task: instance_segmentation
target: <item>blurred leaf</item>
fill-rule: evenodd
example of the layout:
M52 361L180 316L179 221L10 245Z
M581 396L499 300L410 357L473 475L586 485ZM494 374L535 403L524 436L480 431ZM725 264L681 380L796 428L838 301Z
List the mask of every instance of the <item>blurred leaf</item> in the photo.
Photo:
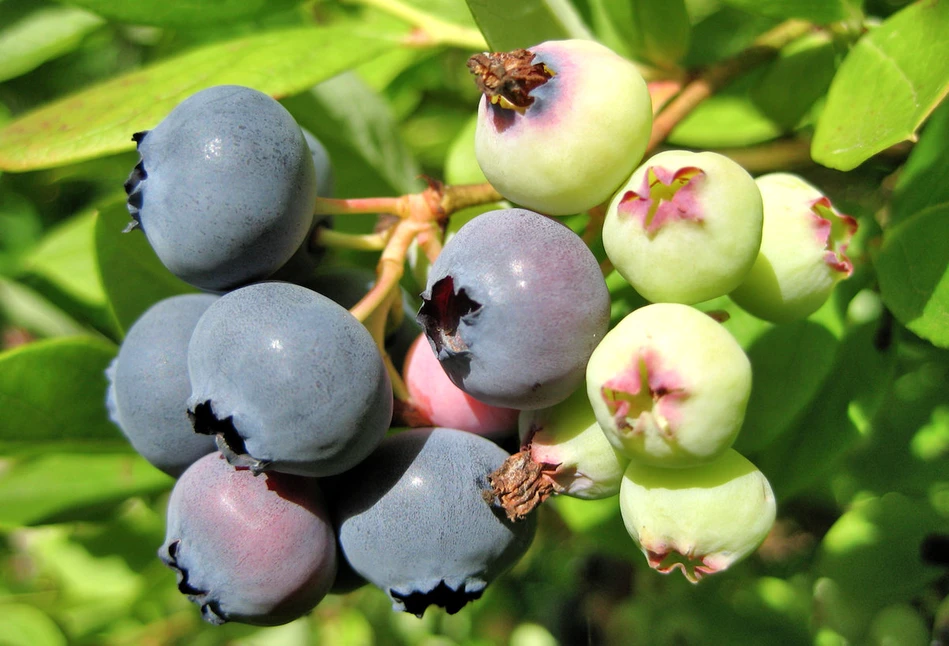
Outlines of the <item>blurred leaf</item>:
M24 260L23 272L42 277L71 297L89 306L100 307L104 305L106 298L96 270L95 261L95 227L96 217L94 211L77 215L65 221L47 233L36 249Z
M813 160L831 168L850 170L875 154L897 143L914 138L917 130L949 90L949 3L920 0L895 14L881 25L861 38L844 60L830 87L826 105L818 121L811 149Z
M601 40L616 51L631 57L651 62L664 67L674 67L685 55L688 49L691 28L687 9L684 0L640 0L633 2L626 0L591 0L592 22Z
M80 518L90 510L120 503L133 496L159 492L169 488L173 480L137 455L83 454L65 454L51 453L18 464L0 475L0 527L13 527Z
M717 148L746 146L771 140L781 135L784 129L770 119L752 100L748 89L765 70L761 70L745 77L704 101L673 129L667 140L673 145L700 148Z
M278 97L299 92L396 46L399 34L369 29L358 24L338 24L330 27L281 29L206 46L110 80L27 114L0 130L0 168L19 171L57 166L134 148L132 133L153 127L179 102L200 89L219 84L236 84L249 86Z
M789 428L818 393L821 386L833 367L837 346L836 336L825 327L813 321L806 320L773 327L755 340L747 352L752 363L753 387L744 422L735 447L741 454L750 453L766 447Z
M86 34L103 24L102 19L85 11L69 7L40 5L34 8L8 0L0 6L0 81L11 79L34 69L43 63L75 49Z
M403 193L418 191L422 185L418 178L421 171L417 162L399 137L394 119L386 102L354 73L344 73L321 83L306 92L286 99L284 103L298 118L298 122L330 148L331 156L334 148L345 147L354 152L390 186L392 191Z
M890 603L912 598L944 573L944 568L925 565L920 556L920 547L924 538L930 533L947 524L940 520L926 502L891 493L878 498L871 498L860 502L838 519L822 540L815 573L835 581L845 596L858 603L866 610L879 609Z
M296 4L298 0L203 0L199 2L170 2L166 0L136 0L132 2L116 2L112 0L59 0L69 4L83 7L100 15L113 20L138 24L163 26L168 25L184 26L209 25L240 20L275 9L279 9Z
M844 0L721 0L726 4L749 12L780 19L791 18L798 18L808 20L820 24L825 24L841 20L848 16Z
M22 256L40 239L42 232L42 224L36 209L29 199L11 190L0 190L0 275L12 276L17 272L22 261Z
M0 639L0 646L66 646L67 641L65 636L54 621L42 611L31 605L11 603L12 604L0 604L0 625L3 629Z
M574 532L587 532L619 514L619 499L615 496L599 500L583 500L567 496L556 496L554 500L554 505L558 513L566 525Z
M886 233L883 244L873 262L879 277L881 294L886 305L901 323L918 335L940 347L949 347L949 245L945 244L949 237L949 203L944 203L924 210Z
M477 124L477 114L472 114L464 126L459 131L450 147L445 163L444 180L450 184L475 184L487 181L474 154L474 143Z
M693 27L689 51L685 59L685 67L692 68L707 65L722 60L739 53L751 44L757 36L776 25L778 21L772 18L742 11L727 5L699 20Z
M105 407L106 382L105 370L116 353L116 347L110 343L89 337L70 337L34 342L0 354L0 410L4 411L0 428L0 446L5 453L56 450L115 448L127 448L127 443L117 428L108 420Z
M940 107L935 111L923 130L919 141L913 148L908 159L901 172L892 197L892 214L893 222L898 223L926 208L949 202L949 184L946 180L949 175L949 148L946 144L949 140L949 101L943 101Z
M812 485L824 481L837 463L861 438L866 429L855 423L871 418L879 406L893 376L895 352L878 350L874 345L877 329L875 321L855 328L844 337L836 354L833 369L806 410L791 428L764 449L750 456L768 478L779 500L786 500Z
M769 65L765 73L751 89L751 98L767 117L789 130L797 126L816 100L826 93L836 70L836 52L830 36L825 33L816 33L798 40L782 50L777 59Z
M578 38L592 39L591 35L573 6L566 0L519 0L515 3L508 0L467 0L468 6L474 19L489 45L492 51L507 51L519 48L528 48L548 40Z
M37 293L25 286L16 282L0 279L0 315L11 324L24 328L31 333L43 337L80 335L88 331L63 311Z
M165 298L179 294L198 291L176 277L167 270L155 254L141 230L123 232L130 219L124 200L105 204L98 212L95 225L95 238L97 262L100 277L110 305L120 329L123 333L153 304Z

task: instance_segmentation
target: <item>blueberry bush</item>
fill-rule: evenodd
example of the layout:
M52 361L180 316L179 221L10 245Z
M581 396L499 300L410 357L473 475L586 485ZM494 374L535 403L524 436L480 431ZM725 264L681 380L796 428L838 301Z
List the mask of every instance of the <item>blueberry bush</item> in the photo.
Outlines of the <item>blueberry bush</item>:
M949 27L948 0L147 0L0 0L0 644L15 646L108 645L435 645L949 644Z

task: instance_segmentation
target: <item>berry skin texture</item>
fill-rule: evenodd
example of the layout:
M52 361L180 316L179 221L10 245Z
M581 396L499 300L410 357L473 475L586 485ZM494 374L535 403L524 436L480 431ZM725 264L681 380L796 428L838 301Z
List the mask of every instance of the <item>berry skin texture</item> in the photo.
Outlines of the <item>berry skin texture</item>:
M706 575L723 571L752 552L764 539L775 522L776 501L768 480L752 463L731 448L714 462L689 469L666 469L631 463L624 476L619 497L621 513L628 532L643 552L652 568L664 573L679 569L693 584Z
M529 90L527 97L483 96L480 102L475 140L475 157L488 180L504 197L522 206L552 215L562 215L585 211L607 200L642 159L652 128L651 100L645 82L634 64L596 42L578 40L547 41L529 49L517 63L527 75L544 79ZM473 57L468 65L479 78L479 87L496 80L497 65L490 65L490 57L506 56L485 54ZM511 105L512 101L528 105Z
M107 372L110 383L107 395L107 405L112 421L118 425L138 453L154 466L173 477L178 477L196 460L215 450L214 439L194 433L185 404L191 391L187 365L187 347L198 318L219 298L210 294L186 294L165 299L151 306L129 329L116 357Z
M193 390L187 404L196 432L215 435L218 447L233 465L247 467L257 473L270 470L315 477L334 475L356 465L376 448L388 428L392 414L392 392L387 372L370 334L348 311L320 294L296 285L272 282L248 286L224 295L200 318L188 347L188 365Z
M335 183L335 176L329 154L325 147L317 137L307 130L301 128L313 161L317 185L317 195L321 197L332 197L334 193Z
M457 429L490 437L504 434L517 428L518 410L494 407L477 400L458 388L445 373L424 335L419 335L407 353L402 373L417 412L431 425Z
M751 389L751 364L741 347L728 331L712 318L690 306L664 303L648 305L630 313L610 332L593 353L587 367L587 393L598 422L614 447L635 461L661 467L690 467L713 460L731 446L742 424Z
M709 152L667 151L652 157L636 169L611 201L603 227L603 246L615 268L643 297L653 302L696 303L727 294L738 286L754 264L761 243L762 229L762 199L753 179L743 168L723 155Z
M388 594L395 609L421 616L429 605L437 605L454 614L470 601L480 597L487 585L524 555L537 529L533 517L516 524L506 521L485 499L488 474L502 464L509 454L488 439L456 429L417 428L388 437L367 460L336 479L334 499L340 547L352 569Z
M561 401L582 384L584 368L591 352L609 328L610 297L595 257L577 235L559 222L522 208L485 212L464 225L446 245L431 268L418 317L446 373L459 388L479 400L494 406L521 409L543 408Z
M337 548L331 521L315 479L272 473L255 477L250 471L231 467L219 453L204 457L187 470L173 488L168 504L166 538L158 553L162 561L178 572L178 589L200 607L203 618L214 625L230 621L267 626L287 623L311 611L330 589L336 575Z
M268 277L286 263L303 243L311 226L317 183L313 160L302 131L289 113L275 99L253 89L237 86L216 86L200 91L182 102L154 129L134 135L142 159L126 182L129 210L134 221L130 228L140 226L162 263L179 278L203 290L225 291Z
M761 248L754 265L742 283L731 294L731 298L746 311L760 318L778 323L788 322L804 318L816 311L826 301L837 282L850 276L854 266L846 254L848 245L857 228L857 220L837 211L820 191L798 176L786 173L773 173L756 179L764 202L764 226Z

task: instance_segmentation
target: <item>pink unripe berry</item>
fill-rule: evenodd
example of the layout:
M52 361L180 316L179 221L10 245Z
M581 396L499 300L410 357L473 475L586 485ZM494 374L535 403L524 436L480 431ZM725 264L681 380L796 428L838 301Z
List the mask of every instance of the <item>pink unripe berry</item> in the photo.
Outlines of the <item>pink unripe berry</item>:
M423 333L412 344L406 356L403 373L404 379L418 414L426 420L425 425L457 429L488 436L501 434L512 431L517 428L518 410L491 406L472 397L457 387L446 374Z
M839 213L821 192L798 176L786 173L774 173L760 177L756 181L764 202L764 223L761 247L755 263L741 284L731 294L732 299L745 310L760 318L780 323L804 318L814 312L826 301L837 282L850 276L854 267L845 252L857 228L857 222L853 217Z
M725 295L739 285L754 263L761 242L762 222L762 199L752 177L739 165L725 156L710 152L667 151L653 156L639 167L615 195L609 207L603 227L604 248L615 268L643 297L654 302L676 302L690 304Z
M551 215L562 215L584 211L607 200L641 159L649 139L652 123L651 101L645 82L634 64L594 41L578 40L547 41L527 50L473 56L468 63L482 91L475 141L475 156L489 182L506 198L518 204Z
M594 351L587 366L587 392L597 420L611 443L634 461L665 467L689 467L715 459L731 446L742 424L751 388L751 365L742 348L726 329L709 316L687 305L664 303L645 306L630 313L604 338Z
M776 515L776 501L768 480L753 464L734 450L730 450L711 463L688 469L663 469L631 462L625 473L620 492L620 508L627 530L647 558L650 567L664 573L679 569L693 584L706 575L722 571L751 553L764 540L774 523Z

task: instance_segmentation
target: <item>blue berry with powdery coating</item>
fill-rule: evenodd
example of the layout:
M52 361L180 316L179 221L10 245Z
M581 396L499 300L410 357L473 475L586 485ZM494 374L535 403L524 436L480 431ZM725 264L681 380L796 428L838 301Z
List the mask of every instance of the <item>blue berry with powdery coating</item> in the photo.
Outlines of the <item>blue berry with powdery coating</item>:
M332 197L334 193L335 181L335 177L330 157L326 148L318 138L306 129L301 129L311 154L314 164L317 186L317 195L320 197Z
M287 110L266 94L242 86L216 86L198 92L181 103L154 129L133 135L142 159L126 182L129 210L136 225L141 227L160 260L173 274L201 289L221 292L268 277L284 264L303 243L311 226L317 182L312 155L301 130Z
M609 328L610 297L595 257L575 233L557 221L523 208L489 211L466 223L447 244L431 268L418 319L447 374L457 386L475 398L495 406L520 409L537 409L561 402L582 383L587 359Z
M250 471L233 468L217 453L204 457L187 470L175 485L168 502L166 538L158 553L162 561L177 572L179 590L200 607L205 620L216 625L231 621L265 626L285 624L311 611L328 592L336 576L337 548L334 530L316 479L269 472L256 478Z
M215 449L213 439L195 434L187 414L186 403L191 391L187 365L187 349L193 330L200 317L219 297L211 294L186 294L165 299L151 306L129 329L116 357L107 372L110 382L107 394L107 405L112 421L118 425L137 452L157 468L176 478L196 460Z
M506 520L503 514L485 499L490 487L487 476L501 465L509 454L484 437L453 429L419 428L388 437L365 462L336 479L334 499L339 539L343 555L355 571L390 595L394 608L421 616L429 605L441 606L452 614L482 594L487 585L521 558L531 543L537 526L532 516L516 524Z
M379 444L390 424L393 404L391 386L383 361L370 334L349 312L326 297L300 286L270 281L245 287L222 296L199 320L188 348L188 365L193 391L187 403L197 433L216 435L217 446L233 465L248 467L255 472L274 471L317 477L335 475L358 464Z

